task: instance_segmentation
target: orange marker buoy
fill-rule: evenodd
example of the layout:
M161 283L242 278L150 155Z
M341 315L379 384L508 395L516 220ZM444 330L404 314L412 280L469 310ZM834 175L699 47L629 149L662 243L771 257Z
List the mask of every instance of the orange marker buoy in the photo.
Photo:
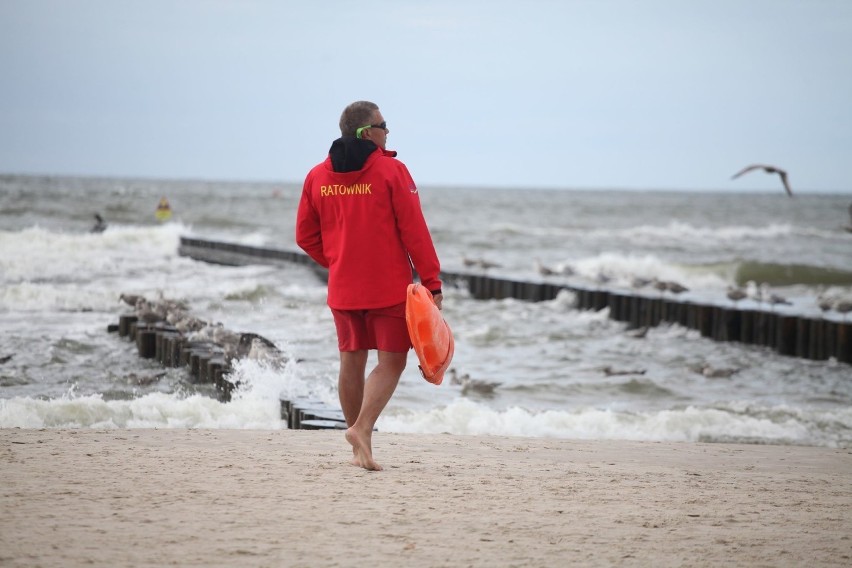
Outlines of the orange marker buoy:
M454 341L452 332L435 303L430 292L419 284L410 284L407 289L406 310L406 322L413 347L419 359L419 369L424 379L433 384L440 385L443 379L443 375L449 366L454 353Z

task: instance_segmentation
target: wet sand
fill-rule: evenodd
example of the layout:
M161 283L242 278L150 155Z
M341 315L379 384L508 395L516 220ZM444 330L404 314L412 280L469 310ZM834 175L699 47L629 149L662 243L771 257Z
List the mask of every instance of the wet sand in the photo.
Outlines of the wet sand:
M1 429L0 434L0 565L5 566L405 566L720 566L851 566L852 558L852 450L807 447L569 440L376 433L373 454L385 471L371 472L348 464L353 455L341 431L147 430L39 430Z

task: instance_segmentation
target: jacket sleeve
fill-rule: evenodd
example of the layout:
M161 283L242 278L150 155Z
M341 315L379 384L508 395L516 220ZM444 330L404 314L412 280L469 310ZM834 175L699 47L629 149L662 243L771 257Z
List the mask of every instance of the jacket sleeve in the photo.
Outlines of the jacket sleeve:
M402 242L420 278L421 284L429 290L435 292L441 290L442 284L440 278L440 265L428 227L423 214L417 188L406 166L398 161L399 169L392 190L393 205Z
M329 264L323 252L323 244L319 217L310 197L311 176L309 175L305 181L297 213L296 232L296 242L311 258L323 267L328 268Z

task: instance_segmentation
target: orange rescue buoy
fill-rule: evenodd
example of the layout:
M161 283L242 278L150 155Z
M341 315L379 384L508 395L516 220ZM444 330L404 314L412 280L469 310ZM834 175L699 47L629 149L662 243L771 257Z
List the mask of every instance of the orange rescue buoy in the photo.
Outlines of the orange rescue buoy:
M445 372L449 366L454 353L454 341L452 332L434 301L431 293L421 285L416 283L408 285L406 304L406 321L411 341L419 360L419 369L424 379L433 384L440 385Z

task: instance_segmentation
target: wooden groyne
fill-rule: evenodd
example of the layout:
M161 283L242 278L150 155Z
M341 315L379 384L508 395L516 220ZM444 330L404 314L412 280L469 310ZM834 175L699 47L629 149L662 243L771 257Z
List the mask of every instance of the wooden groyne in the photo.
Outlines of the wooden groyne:
M143 358L156 360L166 368L186 367L189 375L189 382L195 384L213 384L221 401L229 401L233 390L238 386L226 377L229 370L223 349L212 341L193 341L166 322L141 322L136 314L120 315L118 326L109 326L108 331L115 331L121 337L135 343L139 356Z
M226 402L230 401L232 393L240 384L228 375L231 370L229 360L223 348L213 341L201 340L192 340L173 326L163 321L147 323L139 321L139 317L133 313L119 316L119 324L108 325L108 332L113 332L135 344L140 357L155 360L167 368L186 368L190 384L208 384L214 386L219 400ZM345 419L341 410L316 399L297 397L280 397L280 416L290 429L346 429ZM248 333L241 336L254 340L255 334Z
M466 287L475 299L498 299L511 298L535 302L553 300L563 289L575 293L577 309L590 310L609 309L610 318L628 323L633 328L650 327L665 323L675 323L700 332L703 336L719 341L733 341L770 348L781 354L815 360L835 359L845 363L852 363L852 323L823 318L816 318L761 309L747 309L684 301L674 298L600 288L585 288L562 283L521 281L480 274L445 272L441 276L445 282ZM311 267L323 278L327 275L305 253L182 237L178 254L203 261L231 265L296 263Z

